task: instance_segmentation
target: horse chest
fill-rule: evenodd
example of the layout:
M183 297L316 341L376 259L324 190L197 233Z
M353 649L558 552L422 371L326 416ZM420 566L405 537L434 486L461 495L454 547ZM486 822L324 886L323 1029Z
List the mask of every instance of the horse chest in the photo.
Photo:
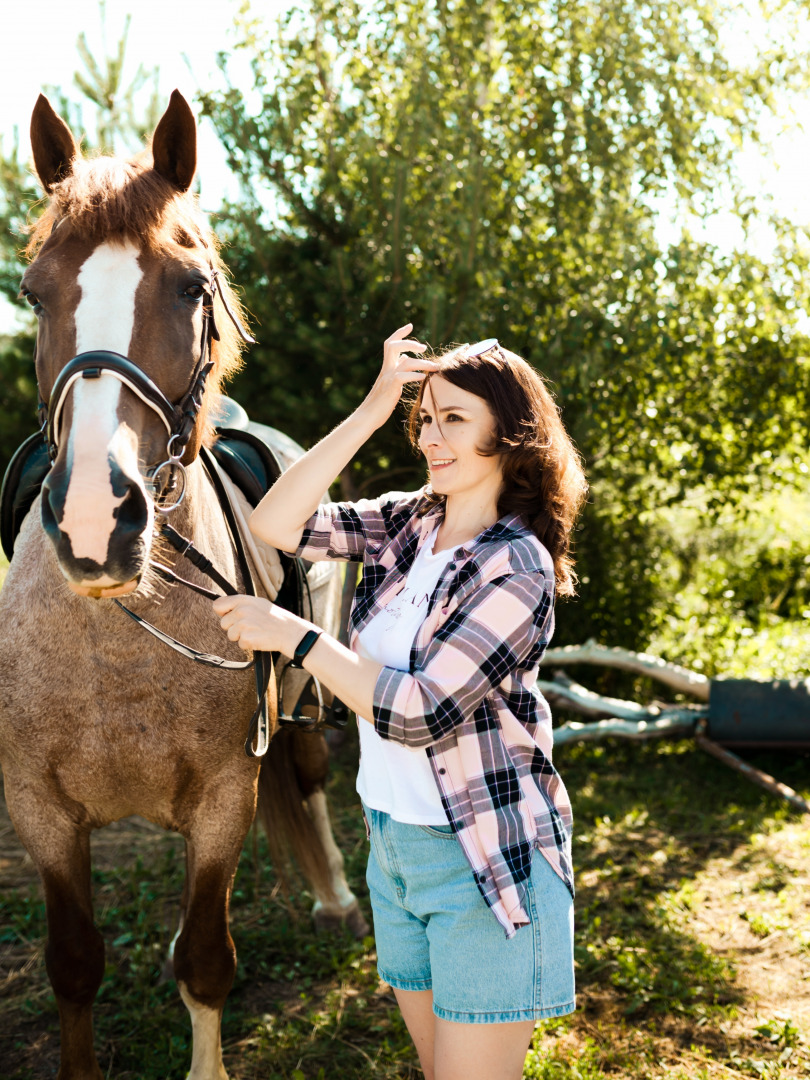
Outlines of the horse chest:
M164 785L178 756L226 761L239 754L253 706L253 680L250 672L232 673L202 667L156 643L109 603L96 604L71 597L59 582L40 579L33 588L16 568L16 555L3 590L0 617L0 652L5 658L0 670L0 756L4 760L58 762L77 779L90 774L107 778L114 793L123 776L137 776L139 788ZM177 632L213 651L223 636L207 608L180 619L167 603L159 615Z

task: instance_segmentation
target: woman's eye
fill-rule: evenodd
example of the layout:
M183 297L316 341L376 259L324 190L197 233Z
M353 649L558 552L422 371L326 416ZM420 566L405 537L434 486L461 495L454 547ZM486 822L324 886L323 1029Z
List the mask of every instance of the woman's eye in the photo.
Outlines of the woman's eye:
M187 297L194 300L198 300L203 296L204 290L202 285L198 283L189 285L185 290L183 294Z
M446 418L447 421L457 422L461 422L462 418L456 414L448 414Z

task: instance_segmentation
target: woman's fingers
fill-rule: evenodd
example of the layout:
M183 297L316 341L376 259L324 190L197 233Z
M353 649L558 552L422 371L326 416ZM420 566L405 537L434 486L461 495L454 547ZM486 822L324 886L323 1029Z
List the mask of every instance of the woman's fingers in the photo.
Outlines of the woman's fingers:
M403 336L411 332L414 324L408 323L396 330L386 339L386 343L402 340Z
M413 325L409 323L398 329L385 340L384 347L384 361L391 366L397 363L402 355L411 352L424 352L427 345L405 336L412 331Z

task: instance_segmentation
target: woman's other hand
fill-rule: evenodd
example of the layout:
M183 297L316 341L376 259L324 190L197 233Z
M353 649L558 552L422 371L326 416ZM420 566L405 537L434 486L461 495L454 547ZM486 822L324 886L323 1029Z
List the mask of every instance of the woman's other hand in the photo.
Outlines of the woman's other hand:
M374 384L358 410L363 415L377 428L383 425L397 406L405 383L422 381L430 373L438 369L437 363L409 354L424 352L427 346L406 336L414 329L410 323L394 331L384 343L382 368Z
M244 651L278 651L287 656L292 656L298 641L307 627L301 628L302 622L289 612L261 597L243 595L221 596L213 602L214 611L220 618L221 626L231 640L237 643Z

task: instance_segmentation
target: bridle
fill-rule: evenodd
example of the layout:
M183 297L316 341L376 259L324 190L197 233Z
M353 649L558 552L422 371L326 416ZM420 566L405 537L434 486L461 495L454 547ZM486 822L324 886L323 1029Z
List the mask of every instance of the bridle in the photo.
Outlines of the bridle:
M155 464L146 472L156 489L161 473L167 473L163 486L172 489L180 482L181 488L173 505L160 508L166 513L182 503L186 479L183 459L200 410L208 376L213 367L211 356L211 342L221 340L214 314L214 299L216 294L244 342L255 345L255 339L245 330L233 311L220 284L217 269L209 264L209 283L203 287L203 315L199 356L186 391L176 404L171 402L157 385L144 371L123 355L113 351L95 350L81 353L68 362L56 378L47 405L40 396L38 404L40 423L51 461L55 460L58 450L63 407L68 394L78 380L98 378L103 374L112 375L144 402L163 421L168 437L165 460Z
M199 357L187 389L177 403L172 403L155 382L127 357L114 351L98 350L83 352L69 361L57 376L47 403L40 397L37 409L51 462L57 457L61 428L62 413L67 395L78 380L99 378L103 374L114 376L160 417L167 431L166 457L145 472L157 494L173 495L173 502L155 503L158 514L165 518L159 528L160 535L230 596L240 591L187 539L170 526L165 517L182 503L186 488L186 472L183 460L200 411L208 377L212 369L211 342L220 339L214 316L214 297L218 294L223 307L245 343L255 343L233 311L219 283L217 269L211 265L209 282L203 293L203 320ZM121 610L159 640L193 661L225 670L245 670L253 666L256 678L257 706L250 721L244 751L250 757L263 757L269 744L269 719L267 709L267 691L273 672L272 655L255 650L253 660L235 661L198 651L162 631L115 599ZM198 453L219 499L231 537L246 592L255 595L250 567L235 517L212 455L203 445ZM151 566L160 576L174 584L181 584L213 600L220 594L182 578L168 567L152 561ZM279 718L311 730L321 726L295 711L292 717Z

